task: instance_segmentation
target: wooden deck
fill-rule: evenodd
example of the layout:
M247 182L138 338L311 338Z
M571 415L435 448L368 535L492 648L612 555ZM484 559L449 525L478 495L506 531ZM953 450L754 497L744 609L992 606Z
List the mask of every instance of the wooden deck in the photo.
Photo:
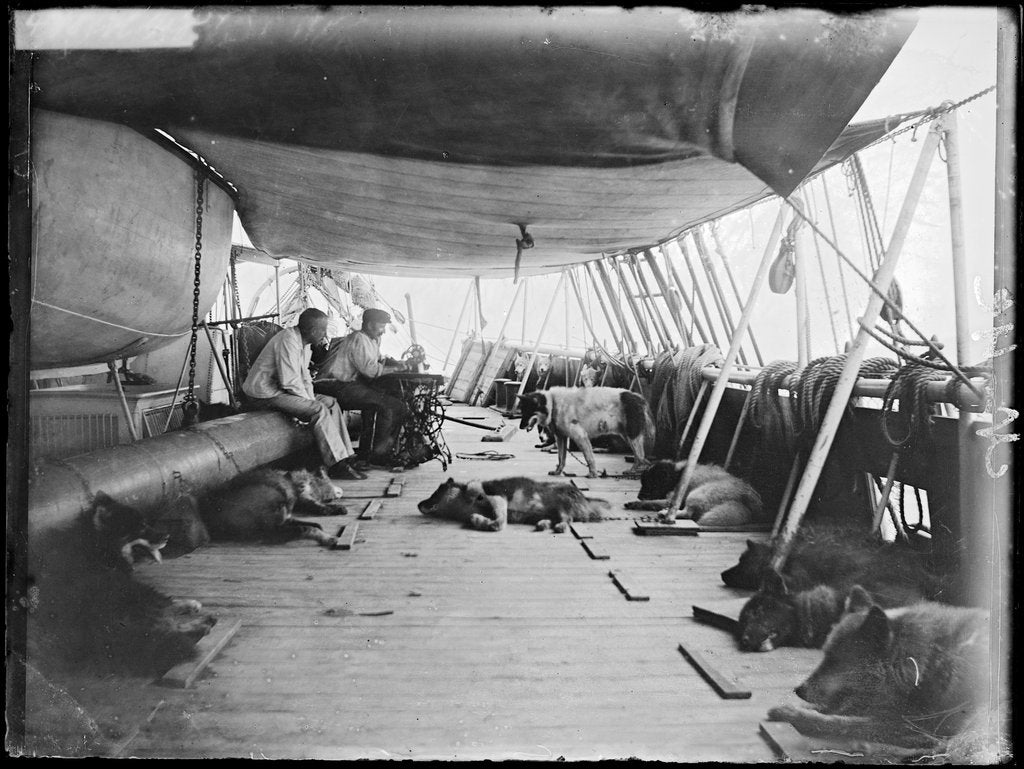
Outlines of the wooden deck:
M323 520L327 530L353 522L372 496L383 500L373 519L361 521L351 550L326 550L306 541L277 546L216 545L139 570L142 578L175 596L196 598L220 617L217 630L239 620L241 627L189 689L136 680L68 681L68 691L102 727L119 735L112 752L124 756L186 758L194 757L488 759L591 759L636 757L648 760L766 762L776 758L757 728L771 705L796 699L791 690L816 665L820 651L784 649L765 655L740 653L728 633L693 621L692 604L738 597L720 583L719 573L736 560L750 533L703 533L695 537L636 536L622 503L635 497L639 481L619 477L588 479L589 495L609 499L619 519L588 525L594 544L610 558L593 560L572 533L553 535L514 525L499 533L476 532L420 515L415 506L449 475L461 480L523 474L545 479L556 458L535 448L537 433L521 433L506 443L481 442L483 431L448 421L444 433L453 454L493 451L515 455L504 461L455 459L446 472L436 460L399 476L405 481L400 497L383 496L394 473L374 470L365 481L343 483L351 502L349 516ZM749 699L722 699L680 652L680 642L699 653L726 678L751 692ZM630 466L621 455L598 454L599 466L617 477ZM458 418L486 415L489 424L501 422L495 412L455 404L447 412ZM629 600L608 574L614 568L648 601ZM568 469L583 474L586 468L570 457Z

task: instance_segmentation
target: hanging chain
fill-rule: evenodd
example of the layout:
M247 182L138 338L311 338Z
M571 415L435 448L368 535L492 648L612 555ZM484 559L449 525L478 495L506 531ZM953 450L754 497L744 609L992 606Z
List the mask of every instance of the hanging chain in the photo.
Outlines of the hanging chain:
M189 369L188 388L183 400L183 426L190 426L198 423L199 405L194 391L195 383L196 357L199 322L200 291L201 283L202 231L205 177L198 169L195 174L196 184L194 281L191 338L189 353Z

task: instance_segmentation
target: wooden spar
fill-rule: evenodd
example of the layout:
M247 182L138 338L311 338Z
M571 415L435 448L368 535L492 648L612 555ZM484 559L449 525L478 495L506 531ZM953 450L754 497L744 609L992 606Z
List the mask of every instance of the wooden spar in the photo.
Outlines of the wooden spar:
M636 346L630 334L629 329L616 324L604 301L604 297L598 282L589 263L584 263L584 268L604 316L609 329L623 358L627 357L631 350L635 350ZM617 327L621 333L616 332Z
M471 281L467 291L454 329L449 347L442 366L442 371L446 369L455 345L469 302L473 289L473 283Z
M957 118L955 110L945 114L942 119L942 137L946 150L947 187L950 221L950 233L954 307L956 356L957 366L969 365L970 341L968 322L968 274L963 219L963 204ZM957 409L957 447L958 477L965 480L977 471L972 466L970 448L974 418L971 413L963 409ZM960 512L960 528L961 536L977 529L977 523L965 519L976 515L976 494L971 484L962 481L959 485L958 508ZM983 547L992 545L987 541L982 541ZM967 552L975 552L970 545ZM946 107L951 106L948 102L941 106Z
M795 271L795 292L797 343L798 359L797 363L799 370L805 368L810 359L809 326L807 298L806 261L808 255L806 245L806 240L808 231L806 227L798 226L794 235L794 251L793 255ZM802 197L797 198L804 212L808 210Z
M693 261L689 249L686 247L685 236L677 239L683 257L683 261L689 272L693 287L708 326L708 332L711 338L705 337L704 341L712 343L717 347L721 348L722 346L718 338L711 315L704 297L704 292L697 288L698 284L696 272L693 266Z
M624 278L618 257L614 257L609 260L617 278L620 290L625 295L626 301L637 324L638 332L643 339L646 353L650 354L654 349L649 329L645 319L637 304L631 288ZM610 296L615 294L611 282L611 270L606 270ZM598 268L602 268L602 263L598 262ZM605 275L605 269L601 273Z
M206 320L202 320L202 325L211 350L211 354L217 363L218 369L228 392L230 406L234 409L237 405L232 386L222 358L215 346L213 338Z
M741 411L739 415L732 439L723 464L723 468L728 471L732 463L732 459L749 410L751 401L751 390L747 390Z
M711 229L712 239L715 245L715 250L719 256L732 289L733 294L738 306L742 307L742 298L727 257L717 234L716 226L712 224ZM748 331L748 335L754 352L754 356L759 366L763 366L764 362L752 327Z
M697 334L700 338L700 343L711 342L710 337L703 327L692 303L686 292L685 286L677 270L668 253L668 250L659 245L658 248L662 252L668 272L675 283L680 295L690 314L693 326ZM685 260L685 256L680 246L680 252Z
M627 297L637 308L637 312L644 328L648 342L648 354L653 355L655 351L654 342L654 335L650 334L652 328L663 348L668 346L661 329L657 325L652 316L650 307L648 306L649 298L641 292L639 280L632 268L632 263L627 260L627 256L613 260L619 282L625 292ZM626 278L627 275L632 273L633 277L632 285Z
M876 533L880 528L882 517L888 505L897 470L900 454L898 449L894 449L886 473L886 481L883 488L880 492L879 499L873 511L871 533ZM893 515L892 521L897 533L906 538L905 534Z
M405 296L407 306L408 322L410 338L413 345L417 345L417 338L413 313L413 309L411 297L411 294L407 292Z
M845 276L842 267L841 261L837 261L837 268L843 299L843 306L847 324L847 338L851 344L854 337L853 324L850 307L850 303L845 280ZM837 243L838 236L834 218L826 175L822 174L821 177L822 187L828 214L833 243ZM816 234L822 234L815 230ZM836 253L838 257L838 251Z
M522 375L522 380L516 395L520 396L524 393L529 375L534 365L541 342L549 321L556 302L559 290L565 280L566 271L564 269L560 274L559 280L553 292L552 300L549 305L540 328L537 334L537 339L532 350L525 369Z
M570 344L570 328L571 324L570 313L569 290L568 281L563 281L563 290L565 313L565 348L569 350ZM568 364L566 358L566 371L568 375Z
M939 141L939 122L928 131L901 210L883 259L872 280L880 292L871 291L860 329L847 355L843 370L836 384L833 396L823 419L777 543L772 559L772 565L779 571L784 565L803 517L806 511L857 379L859 368L871 339L868 330L874 327L880 315L884 297L888 291L919 200Z
M602 260L593 262L594 270L600 277L608 296L612 312L623 334L623 338L629 348L628 352L637 353L638 349L637 342L623 316L620 307L614 299L615 294L608 277L604 270ZM596 279L591 273L591 278L599 297L602 296ZM589 275L591 263L584 263ZM609 327L615 327L609 316ZM600 305L605 308L603 300Z
M568 273L569 283L573 290L577 300L584 323L592 338L596 341L597 337L593 327L589 313L584 303L575 272L575 268L569 268Z
M956 111L949 111L943 118L943 140L946 150L946 163L950 218L950 232L953 275L957 364L961 366L969 365L970 343L970 336L967 317L969 303L967 284L968 271L965 250L960 156L959 149ZM941 106L946 107L952 106L947 102Z
M708 388L708 381L704 380L701 383L689 413L684 427L680 435L676 451L673 459L678 460L688 437L696 416L700 411L703 399Z
M731 339L735 333L735 327L718 276L702 234L701 230L698 226L691 231L695 247L704 270L711 290L712 298L716 306L721 321L726 333L726 337ZM748 365L745 353L741 344L738 355L741 365Z
M838 355L842 349L839 343L831 299L831 294L826 276L819 240L817 233L812 230L812 236L815 253L815 259L818 265L824 297L834 344L834 352ZM811 202L811 208L817 212L817 200L812 186L808 184L807 189L808 198Z
M529 276L523 278L524 288L523 310L521 320L521 345L525 347L526 341L526 327L528 303L528 290Z
M663 349L669 349L671 345L671 339L663 325L659 325L660 317L656 316L653 306L653 298L648 290L642 290L644 287L637 272L635 255L630 254L621 262L617 260L617 264L620 269L620 281L623 281L624 274L632 274L635 293L627 281L622 282L629 295L634 297L644 312L642 314L645 318L645 327L649 328L653 327ZM650 354L654 354L656 350L652 347L648 349ZM647 326L647 319L651 321Z
M115 360L108 361L108 368L113 379L128 429L132 442L137 442L139 438L119 375Z
M742 337L746 332L761 289L766 279L781 236L782 226L787 207L782 203L762 259L751 286L750 293L721 367L722 374L716 382L704 411L700 425L694 439L683 475L673 492L665 516L666 520L673 520L688 489L705 443L728 383L728 375L736 360Z
M190 358L191 344L185 351L184 358L175 390L168 408L167 417L162 433L166 433L169 429L177 400L184 378L186 368Z
M505 331L513 313L517 301L522 291L525 280L516 284L516 289L510 302L507 311L504 316L501 326L497 334L495 343L491 347L483 358L483 362L480 371L482 376L486 373L487 368L496 352L505 339ZM476 405L479 397L486 396L487 392L479 392L470 399L470 405Z
M678 304L674 300L671 294L671 290L651 250L646 250L643 255L665 299L666 305L676 327L680 338L688 346L693 346L692 340L683 320Z
M656 324L660 328L666 350L672 347L672 337L669 327L656 303L655 294L643 273L642 265L637 254L631 254L630 257L632 270L647 297L649 310ZM667 294L664 294L666 305L668 307L669 298Z

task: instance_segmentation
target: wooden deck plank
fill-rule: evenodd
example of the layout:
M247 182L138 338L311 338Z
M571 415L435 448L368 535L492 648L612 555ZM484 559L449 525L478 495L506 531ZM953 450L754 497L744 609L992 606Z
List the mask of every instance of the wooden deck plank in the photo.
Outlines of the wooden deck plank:
M161 681L163 685L181 688L186 688L192 685L217 655L235 635L241 627L242 621L237 619L227 622L220 620L207 636L200 640L196 645L197 657L193 660L174 666L162 676Z
M818 661L820 651L780 649L770 655L743 654L728 634L694 620L693 605L736 596L721 585L719 574L739 558L749 534L702 532L701 537L636 537L633 515L621 505L636 496L640 481L622 476L630 466L621 455L599 453L596 462L611 477L586 479L592 495L610 500L612 520L586 524L592 539L542 533L513 523L498 533L477 532L421 515L415 506L449 476L462 480L526 476L548 481L555 457L533 447L537 436L518 431L500 449L512 458L500 461L454 460L448 469L433 461L401 474L401 496L382 497L395 476L376 470L365 480L340 482L347 498L386 503L387 516L375 515L356 547L342 557L307 541L276 545L217 543L163 563L139 566L139 578L175 596L198 598L210 612L243 620L244 627L188 689L159 689L166 703L134 736L127 754L143 757L199 757L484 759L529 758L605 759L635 756L646 760L754 762L772 761L774 754L757 730L769 707L783 700ZM680 656L676 646L681 632L724 669L741 677L754 696L747 700L722 700ZM613 563L644 588L651 601L627 601L609 584L608 565L584 556L580 542L615 555ZM125 684L83 681L82 701L109 721L117 712ZM478 453L481 430L445 423L445 436L452 453ZM154 708L146 680L136 682L147 706L121 712L119 724L144 721ZM490 412L456 405L449 412L458 418ZM356 523L340 516L322 519L326 529Z

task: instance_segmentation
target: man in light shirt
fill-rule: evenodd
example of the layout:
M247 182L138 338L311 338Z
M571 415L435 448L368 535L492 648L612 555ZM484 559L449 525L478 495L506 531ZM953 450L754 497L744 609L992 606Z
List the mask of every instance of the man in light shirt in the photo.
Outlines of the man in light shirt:
M394 464L391 455L402 423L409 414L408 408L403 401L376 388L372 381L383 374L410 370L410 367L400 361L381 356L380 341L391 318L386 311L371 308L364 311L361 328L344 337L332 339L325 349L316 348L313 356L316 375L313 386L316 393L334 397L342 408L362 410L363 428L359 450L362 461L354 465L362 470L367 466L389 467Z
M242 388L254 407L279 411L309 423L329 475L333 478L357 479L367 477L353 468L348 461L351 453L343 440L340 429L341 410L333 397L314 393L309 366L311 358L311 345L320 342L327 334L327 314L311 307L300 314L297 326L281 330L265 345L249 371Z

